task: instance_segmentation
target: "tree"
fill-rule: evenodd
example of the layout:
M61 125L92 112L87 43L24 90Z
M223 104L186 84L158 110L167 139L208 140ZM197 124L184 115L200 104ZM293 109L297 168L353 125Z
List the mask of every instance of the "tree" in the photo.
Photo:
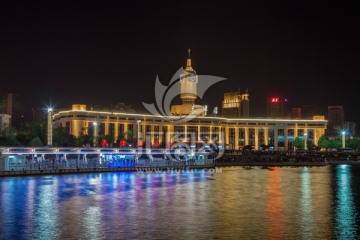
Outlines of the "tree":
M42 143L46 142L46 129L44 125L43 124L39 124L34 123L30 124L25 124L23 129L16 134L16 138L21 146L28 146L33 139L37 137L39 138Z
M331 147L336 149L340 149L342 146L342 140L340 139L335 139L331 141Z
M327 150L327 149L331 148L331 142L326 135L322 135L319 139L318 142L318 146L321 148L323 148Z
M30 138L31 140L37 137L44 143L46 142L47 134L47 130L44 124L40 124L33 123L29 124L28 124L25 130L25 134L26 132L29 136L29 140Z
M80 147L83 147L88 145L89 146L91 145L93 141L92 142L93 138L92 137L86 134L82 134L82 132L79 137L77 139L77 143L76 145Z
M112 135L100 135L99 137L98 135L97 143L98 141L98 146L102 146L104 142L103 139L105 139L107 143L108 143L111 147L114 142L114 136Z
M39 147L43 146L43 143L39 137L36 137L30 141L28 145L32 147Z
M127 130L126 136L127 134L127 139L128 143L133 144L134 144L134 136L133 131L129 130Z
M358 151L360 151L360 139L358 138L354 138L352 139L348 139L346 143L346 146Z
M120 133L118 138L117 141L121 140L125 140L128 142L126 143L133 144L134 140L133 131L129 130L126 131L121 133Z
M0 146L19 146L20 144L17 139L16 136L16 132L14 128L8 127L9 128L4 128L0 133Z
M23 146L27 146L32 139L29 133L28 135L28 132L24 131L23 131L21 132L20 132L16 134L16 138L19 143L19 145Z
M65 127L58 127L53 130L53 144L54 146L63 147L72 146L76 146L76 140L77 140L74 135L70 134L66 129Z
M296 137L294 141L294 147L298 149L303 149L304 147L304 142L301 138L297 137Z

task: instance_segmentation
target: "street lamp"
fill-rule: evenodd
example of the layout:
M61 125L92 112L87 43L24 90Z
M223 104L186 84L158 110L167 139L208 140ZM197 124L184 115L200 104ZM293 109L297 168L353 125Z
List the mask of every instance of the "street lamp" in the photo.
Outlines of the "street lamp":
M307 133L304 133L304 149L307 150Z
M48 146L52 146L52 139L53 131L52 120L52 116L53 108L49 107L47 111L48 111L48 117L47 134L47 144Z
M345 131L342 131L342 147L344 150L345 146Z
M137 120L137 138L139 141L142 137L141 134L142 136L141 129L141 125L140 127L141 123L141 120Z
M94 131L93 134L93 146L95 147L97 144L96 145L97 141L96 142L97 134L97 122L94 122L93 125L94 129L92 130Z

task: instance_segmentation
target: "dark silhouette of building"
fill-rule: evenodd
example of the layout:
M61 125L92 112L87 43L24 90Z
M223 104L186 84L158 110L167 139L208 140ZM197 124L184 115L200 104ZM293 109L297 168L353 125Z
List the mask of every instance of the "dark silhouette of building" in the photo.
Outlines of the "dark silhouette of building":
M19 130L23 129L27 123L32 122L32 117L31 108L26 108L21 100L20 96L14 93L9 93L2 97L2 98L0 106L1 106L1 113L7 114L11 116L11 121L10 125L15 128Z
M288 103L288 99L284 97L268 97L267 102L267 117L272 118L284 118L286 115L286 108Z
M30 120L25 118L25 109L21 102L20 97L19 95L12 93L8 93L2 98L1 105L1 112L5 114L7 114L11 116L11 126L17 129L21 129L24 125L27 120Z
M315 105L302 105L301 108L301 118L306 119L312 119L314 115L319 115L318 107Z
M339 135L342 130L344 130L344 107L342 106L328 106L328 124L326 133L329 135Z
M291 118L294 119L301 119L301 117L302 115L301 116L302 111L301 113L301 108L292 108L291 114Z

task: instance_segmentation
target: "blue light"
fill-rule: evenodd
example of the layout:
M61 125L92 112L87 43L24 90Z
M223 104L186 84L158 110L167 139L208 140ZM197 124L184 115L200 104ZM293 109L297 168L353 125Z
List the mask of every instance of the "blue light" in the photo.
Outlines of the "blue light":
M341 165L337 167L336 178L337 187L336 196L336 231L337 239L356 239L357 230L356 217L356 208L354 202L354 198L351 186L352 175L351 168L346 165Z

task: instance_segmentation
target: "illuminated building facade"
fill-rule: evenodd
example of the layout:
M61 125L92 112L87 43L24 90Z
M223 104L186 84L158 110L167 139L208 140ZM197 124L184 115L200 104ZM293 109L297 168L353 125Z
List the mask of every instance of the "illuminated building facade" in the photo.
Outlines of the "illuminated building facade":
M240 116L240 98L241 96L239 90L238 92L234 92L224 93L224 99L222 105L222 116L225 117L230 117L239 118Z
M249 118L249 95L247 89L244 94L241 94L240 91L231 92L227 93L224 94L224 99L222 103L222 116L224 117L239 118Z
M275 150L292 150L295 137L303 137L307 132L307 139L317 144L318 138L325 133L327 122L322 116L309 120L273 119L254 119L211 117L201 116L184 123L179 123L168 121L161 116L142 114L120 113L112 112L90 111L86 109L86 105L73 105L72 109L67 111L61 111L54 114L54 127L63 127L67 128L69 133L77 137L83 134L94 135L94 123L96 123L96 135L112 135L115 139L119 139L129 130L135 133L141 133L141 138L150 146L154 146L154 143L158 143L162 146L168 146L176 141L202 143L210 144L215 143L221 144L228 149L240 149L249 144L258 150L261 145L266 145L273 146Z
M189 54L185 71L180 77L180 96L183 104L170 106L175 121L178 115L186 115L193 114L198 116L186 122L177 122L159 115L139 114L117 111L100 111L88 110L86 105L74 104L70 110L57 112L53 114L54 127L64 127L71 134L77 137L83 134L96 137L104 135L111 135L120 146L125 146L125 140L134 139L133 144L141 142L147 147L167 147L179 143L188 143L188 146L213 145L219 146L229 149L241 149L245 146L251 146L257 151L262 145L273 146L274 150L293 150L294 141L297 136L302 138L306 135L307 140L316 144L318 140L325 132L327 121L323 118L317 118L305 120L301 119L279 119L278 117L283 116L283 104L288 100L276 98L271 101L271 105L274 109L269 112L273 118L260 119L256 118L249 118L249 95L247 91L243 94L237 92L225 94L223 108L235 109L236 116L228 117L205 116L202 106L196 105L198 76L192 67L189 49Z
M190 48L188 51L188 57L186 66L183 73L180 76L180 97L183 103L179 105L171 105L171 111L172 115L188 115L192 114L199 115L206 115L206 110L205 106L198 105L194 104L197 97L198 76L193 68L190 53Z

